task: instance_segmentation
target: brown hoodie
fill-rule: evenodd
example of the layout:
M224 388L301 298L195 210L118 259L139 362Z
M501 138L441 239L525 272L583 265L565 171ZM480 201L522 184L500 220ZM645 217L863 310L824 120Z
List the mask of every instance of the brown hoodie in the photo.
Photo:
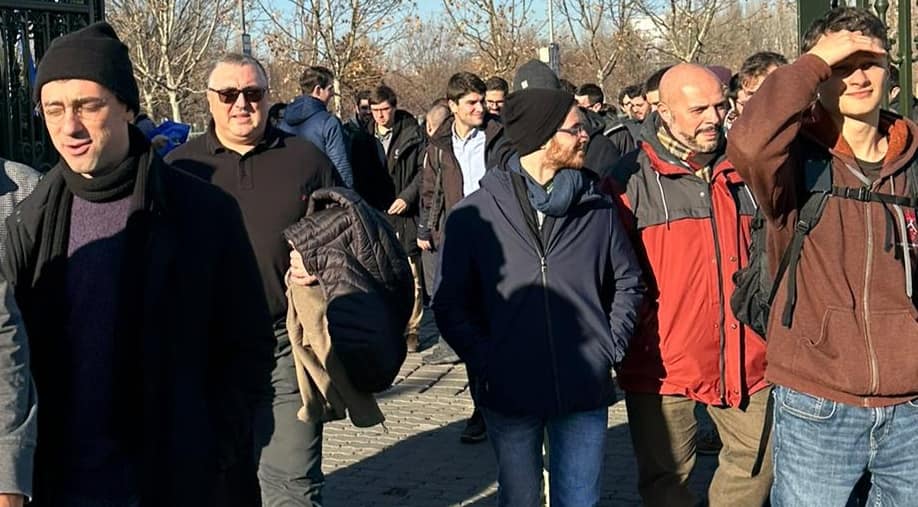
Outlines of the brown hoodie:
M915 226L913 210L887 209L881 204L830 197L819 222L805 240L797 272L797 300L790 328L783 326L780 321L786 298L786 286L779 288L768 328L767 379L773 383L839 402L866 407L888 406L918 397L918 311L906 291L906 275L900 247L887 248L891 233L901 243L900 227ZM831 68L817 56L803 55L796 63L776 69L759 89L729 132L728 157L753 191L768 221L768 261L773 273L792 236L798 210L806 200L802 179L802 164L814 144L831 153L833 185L859 188L864 185L851 170L857 168L851 149L821 108L814 105L818 85L831 76ZM878 180L872 185L875 191L907 195L906 169L916 153L918 128L911 122L882 112L879 129L888 139L888 151ZM801 143L804 136L812 142Z

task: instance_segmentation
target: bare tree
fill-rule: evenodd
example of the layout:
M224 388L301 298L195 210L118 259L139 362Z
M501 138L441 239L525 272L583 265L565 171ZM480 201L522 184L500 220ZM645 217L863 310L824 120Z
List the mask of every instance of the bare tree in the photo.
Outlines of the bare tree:
M607 80L627 54L639 50L643 44L633 27L635 8L633 0L553 0L558 8L561 20L566 26L571 41L573 57L581 64L586 63L592 72L591 79L604 88Z
M201 71L213 54L215 43L224 39L227 21L235 3L231 0L110 0L109 5L109 18L130 48L135 74L145 108L151 111L161 102L167 103L173 120L182 122L183 104L196 93L201 93L205 84L201 79Z
M662 53L684 62L692 62L697 61L709 37L715 18L719 11L736 0L636 0L636 8L650 23L654 28L652 36L661 42L654 47Z
M309 65L326 65L336 75L335 90L340 95L345 87L351 91L381 78L383 49L398 35L398 27L405 21L404 16L409 0L280 0L257 0L269 20L267 31L268 42L273 58L280 62L287 62L296 68L297 73ZM341 102L335 101L336 113L341 114Z
M531 15L533 0L442 0L446 14L455 32L461 40L470 45L480 60L479 72L488 75L508 76L527 54L534 56L536 47L535 29L531 22Z

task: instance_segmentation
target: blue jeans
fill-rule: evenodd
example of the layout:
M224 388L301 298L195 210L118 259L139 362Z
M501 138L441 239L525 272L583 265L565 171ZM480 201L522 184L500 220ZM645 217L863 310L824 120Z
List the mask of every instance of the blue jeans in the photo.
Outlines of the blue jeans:
M913 506L918 495L918 400L881 408L863 408L839 403L782 387L776 387L774 391L775 401L773 446L774 450L774 481L770 500L774 507L795 506L820 507L845 506L855 485L866 470L872 474L868 505Z
M608 416L608 408L569 414L546 419L528 416L507 416L493 410L481 407L481 411L485 418L489 439L496 454L498 465L498 507L539 507L543 464L542 450L543 440L547 432L548 443L550 503L552 507L588 507L598 505Z

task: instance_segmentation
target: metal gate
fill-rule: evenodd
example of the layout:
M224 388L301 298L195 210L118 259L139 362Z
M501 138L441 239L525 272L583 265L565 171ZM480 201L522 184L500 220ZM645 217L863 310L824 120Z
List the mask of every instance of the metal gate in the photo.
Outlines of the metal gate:
M34 106L31 96L36 64L54 38L81 28L104 18L104 0L0 0L0 157L25 163L44 171L56 162L57 155L47 136L43 123L34 113Z
M890 56L891 62L899 68L899 79L900 89L904 91L899 94L899 112L905 117L909 117L911 112L913 91L912 76L912 64L915 58L913 52L917 44L912 35L911 12L911 0L895 0L898 8L897 32L888 34L894 43ZM812 21L820 17L830 8L847 5L871 9L888 25L890 24L889 13L891 2L887 0L798 0L798 30L801 38Z

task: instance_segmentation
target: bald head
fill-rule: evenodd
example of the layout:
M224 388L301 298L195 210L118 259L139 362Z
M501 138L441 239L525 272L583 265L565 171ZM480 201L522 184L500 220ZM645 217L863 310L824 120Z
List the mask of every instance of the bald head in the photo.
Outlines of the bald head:
M661 121L665 124L676 139L693 151L706 153L714 151L720 144L721 129L727 108L727 102L722 84L715 74L703 66L694 64L680 64L671 68L663 77L660 84L660 102L658 109Z
M427 112L425 124L428 136L432 136L450 114L450 109L446 106L439 104L434 106Z
M702 89L715 90L722 90L723 85L717 76L706 67L698 64L683 63L674 66L665 73L660 83L660 100L664 102L671 102L680 98L684 93L684 87L694 87Z

